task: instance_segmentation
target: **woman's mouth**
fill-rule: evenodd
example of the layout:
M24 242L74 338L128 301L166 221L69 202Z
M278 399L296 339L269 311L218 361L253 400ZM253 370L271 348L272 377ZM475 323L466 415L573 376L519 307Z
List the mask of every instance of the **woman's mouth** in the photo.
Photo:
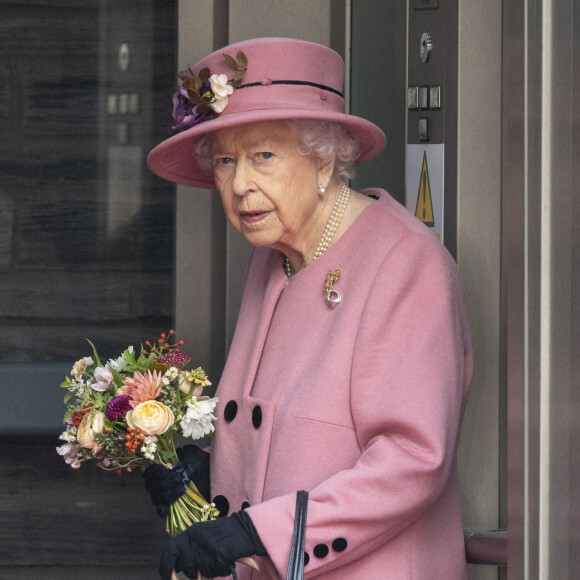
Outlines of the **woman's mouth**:
M240 212L240 216L242 220L246 223L256 223L262 220L269 215L270 211L259 210L255 211L246 211Z

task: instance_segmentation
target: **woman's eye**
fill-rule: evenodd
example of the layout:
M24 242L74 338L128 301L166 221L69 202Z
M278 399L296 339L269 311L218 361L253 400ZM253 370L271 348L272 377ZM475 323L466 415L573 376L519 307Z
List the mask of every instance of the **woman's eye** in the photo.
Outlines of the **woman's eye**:
M227 166L233 163L235 161L231 158L227 157L220 157L222 158L218 158L214 159L214 165L217 167L222 167Z
M261 152L257 154L257 155L260 160L268 160L274 157L274 154L270 152Z

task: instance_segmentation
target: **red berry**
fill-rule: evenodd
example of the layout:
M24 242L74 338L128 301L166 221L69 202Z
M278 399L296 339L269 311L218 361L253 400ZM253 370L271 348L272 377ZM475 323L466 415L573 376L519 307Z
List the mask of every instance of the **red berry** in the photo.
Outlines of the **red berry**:
M147 340L146 342L145 340L145 345L150 346L151 344L149 340Z
M185 341L182 340L178 341L178 345L182 346L183 344L184 346L184 342Z
M169 330L169 334L171 335L175 334L175 331L173 330Z

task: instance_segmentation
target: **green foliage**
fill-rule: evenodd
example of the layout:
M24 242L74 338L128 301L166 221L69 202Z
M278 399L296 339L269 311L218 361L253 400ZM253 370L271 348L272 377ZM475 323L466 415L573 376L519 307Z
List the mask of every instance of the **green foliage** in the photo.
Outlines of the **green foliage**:
M97 366L102 366L95 346L89 339L86 339L89 344L91 345L96 363Z
M112 373L113 378L113 382L115 386L117 389L123 386L123 376L117 371L113 369L110 369Z
M131 352L127 350L123 353L123 356L127 362L127 364L124 368L123 371L127 373L133 373L137 371L143 373L148 368L150 364L154 363L158 357L152 354L146 355L142 354L143 347L141 345L141 353L137 360L135 351Z
M75 412L75 410L74 406L70 406L72 407L69 407L65 414L63 419L63 423L66 423L68 418Z
M161 458L163 462L167 463L168 462L172 462L175 458L174 453L172 450L166 449L159 449L158 447L158 453Z

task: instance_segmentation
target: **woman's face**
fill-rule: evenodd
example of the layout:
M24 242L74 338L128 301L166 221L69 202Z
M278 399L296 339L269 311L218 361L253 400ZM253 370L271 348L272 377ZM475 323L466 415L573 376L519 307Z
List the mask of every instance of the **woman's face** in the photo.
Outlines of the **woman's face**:
M319 184L328 185L330 168L321 169L318 159L300 153L298 140L283 121L269 121L242 125L217 131L210 137L210 154L214 170L214 179L221 196L227 217L234 227L253 245L273 247L289 255L295 252L303 253L309 250L313 237L315 246L320 235L319 222L322 218L325 199L318 192Z

